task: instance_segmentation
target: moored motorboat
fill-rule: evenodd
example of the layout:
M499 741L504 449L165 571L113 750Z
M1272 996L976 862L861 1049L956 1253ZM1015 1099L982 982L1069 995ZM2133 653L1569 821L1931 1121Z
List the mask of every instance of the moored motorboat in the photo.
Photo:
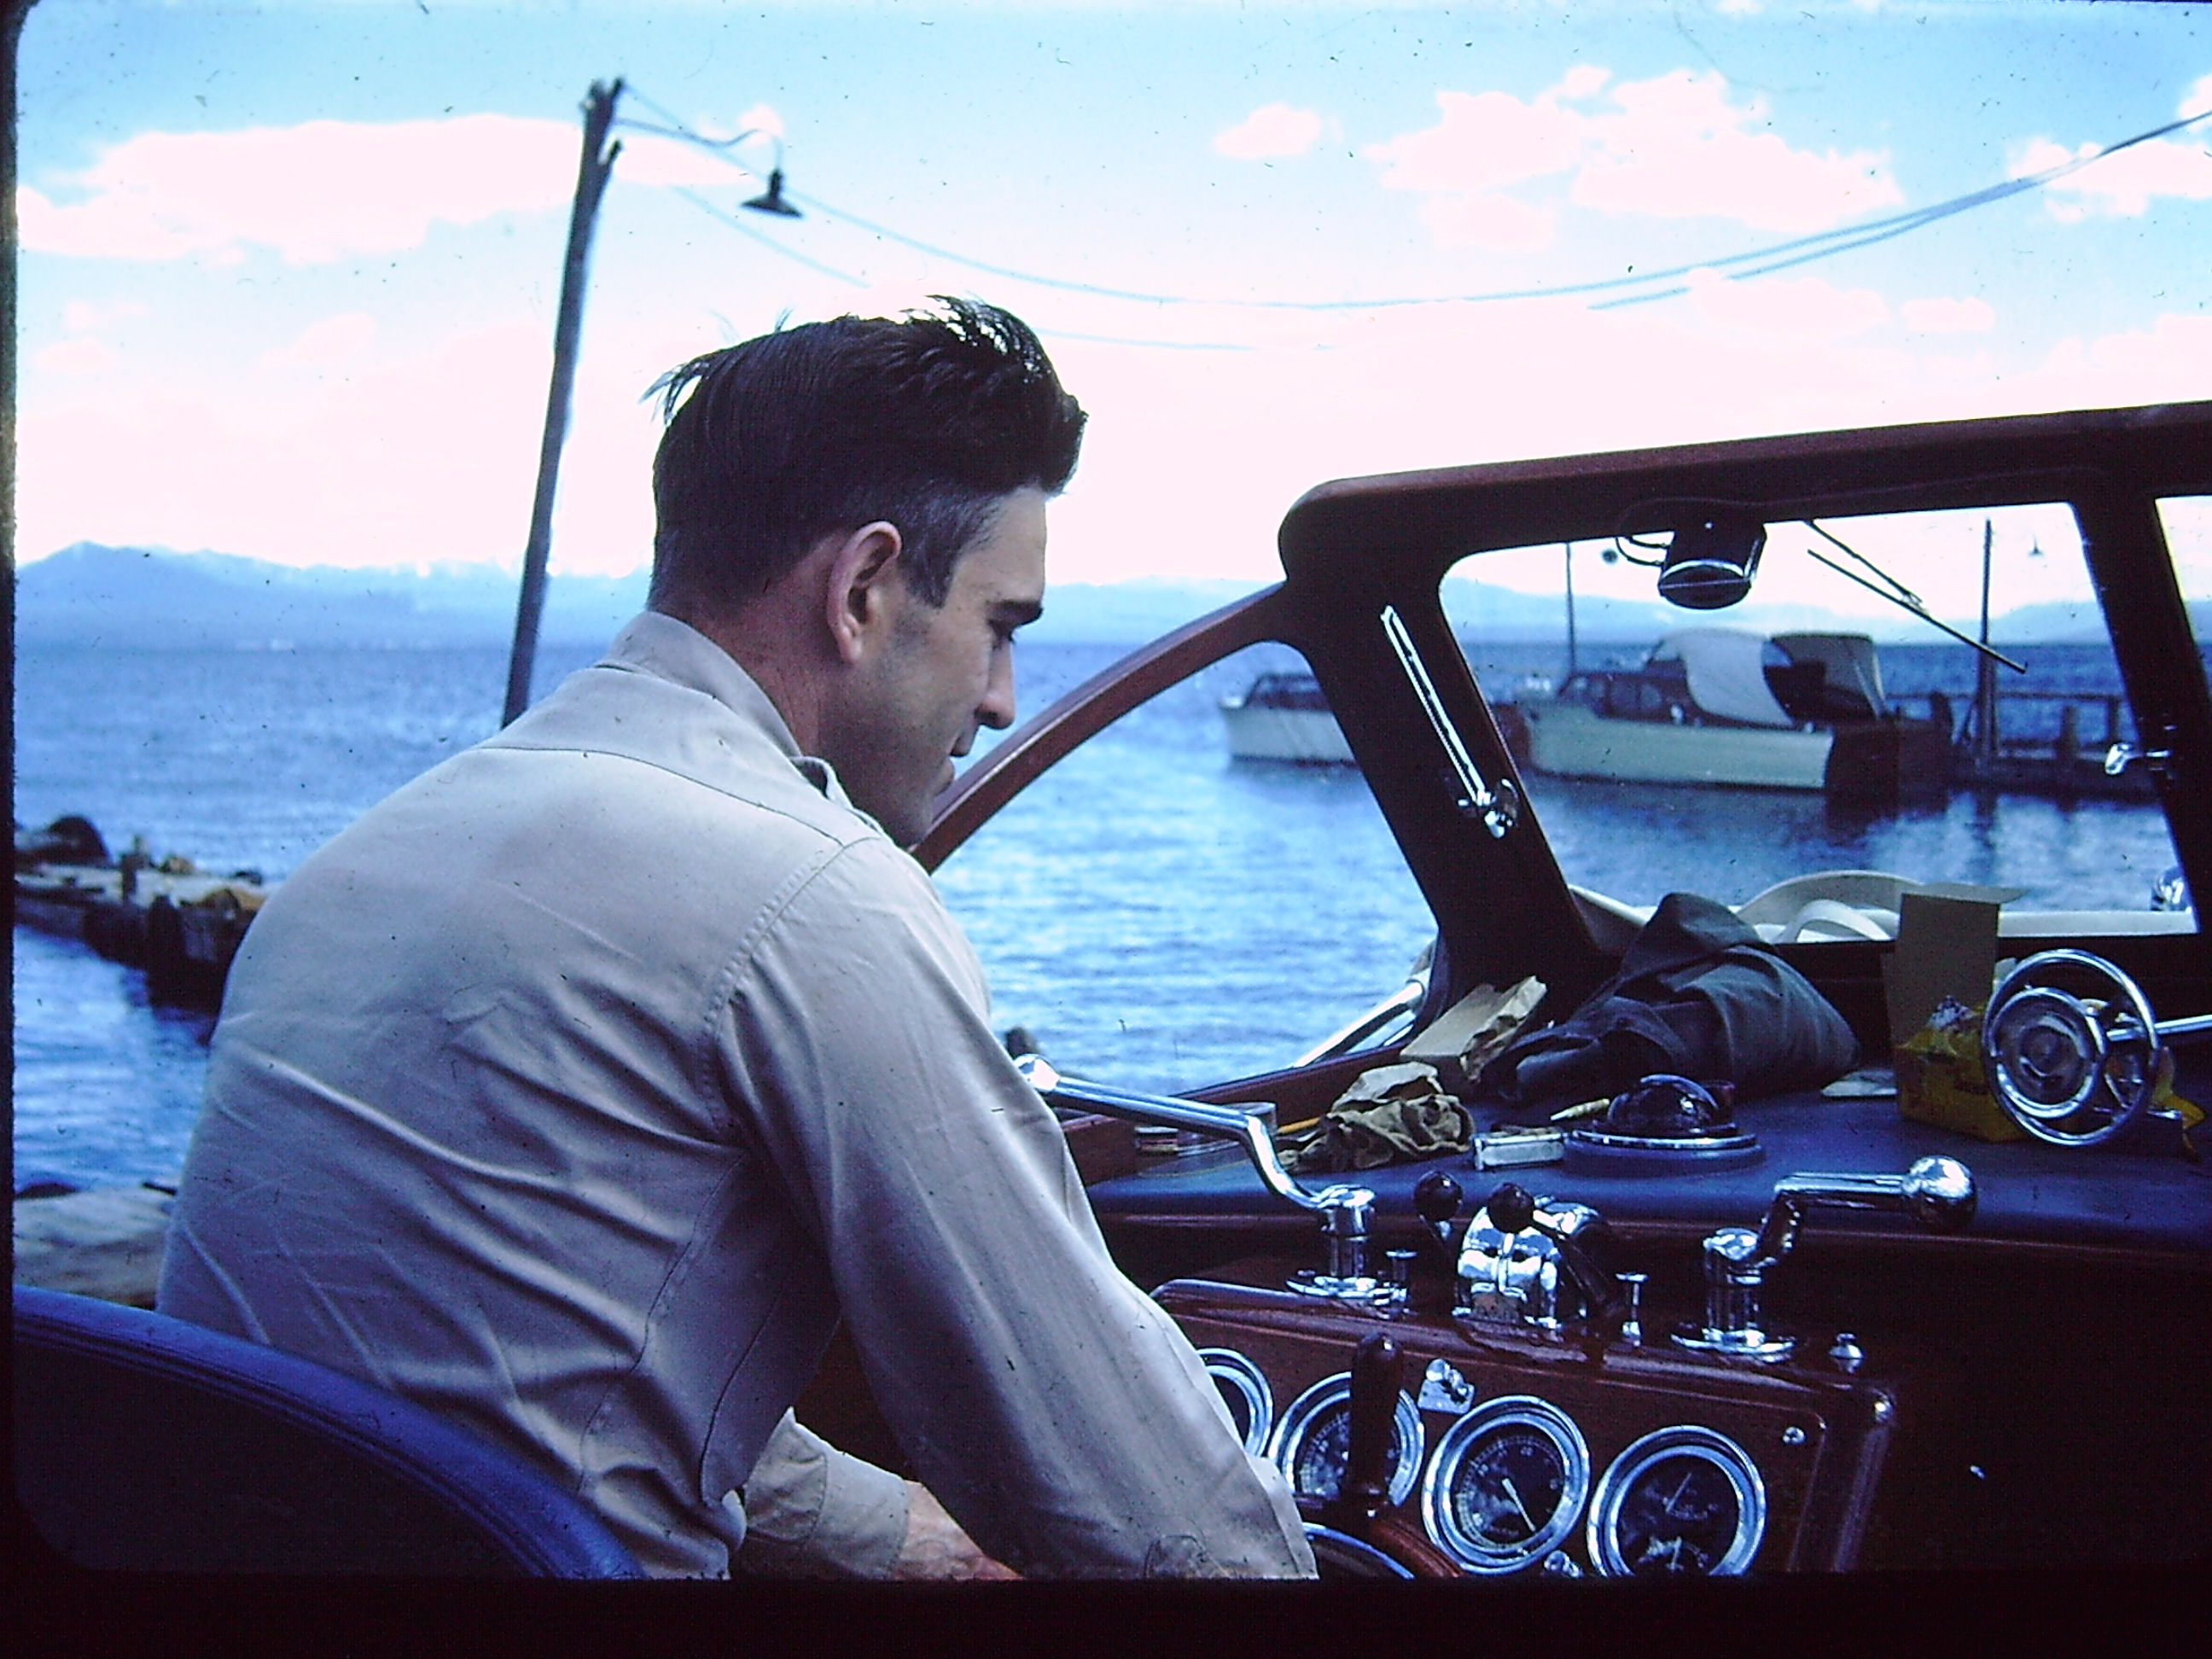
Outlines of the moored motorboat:
M1826 792L1838 798L1878 799L1940 790L1948 778L1948 722L1911 719L1889 708L1873 642L1863 635L1802 633L1767 636L1741 629L1696 628L1669 633L1636 668L1577 672L1551 695L1524 695L1516 705L1527 729L1529 764L1539 772L1562 777Z
M1272 672L1260 674L1244 693L1223 699L1220 705L1232 757L1238 759L1315 765L1351 765L1354 758L1316 678L1307 673Z

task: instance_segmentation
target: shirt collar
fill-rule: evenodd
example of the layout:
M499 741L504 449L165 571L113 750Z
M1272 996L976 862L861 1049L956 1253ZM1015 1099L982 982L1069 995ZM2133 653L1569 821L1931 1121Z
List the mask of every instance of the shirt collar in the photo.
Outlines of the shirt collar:
M711 696L731 710L790 761L795 769L827 798L848 808L852 805L828 761L802 753L780 711L754 678L718 644L692 627L665 614L647 611L635 617L617 633L602 660L602 665L643 672Z

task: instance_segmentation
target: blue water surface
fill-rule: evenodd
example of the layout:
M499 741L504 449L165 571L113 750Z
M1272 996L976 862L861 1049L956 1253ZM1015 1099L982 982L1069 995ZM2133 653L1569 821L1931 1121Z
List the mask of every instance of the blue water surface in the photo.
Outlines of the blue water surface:
M1400 985L1433 927L1366 786L1354 771L1240 763L1228 755L1218 704L1265 668L1299 665L1287 647L1268 645L1205 671L1122 720L1048 774L946 863L939 883L989 970L997 1025L1024 1024L1062 1067L1140 1089L1177 1089L1278 1067ZM505 653L494 649L140 653L31 647L16 661L16 821L31 825L82 812L120 849L133 836L220 872L252 868L277 881L362 809L496 727ZM1856 867L2024 888L2024 908L2142 909L2172 854L2160 812L2142 805L1970 795L1886 814L1832 806L1817 795L1575 782L1530 776L1530 806L1571 880L1638 905L1685 889L1736 904L1772 883L1808 870ZM60 1179L87 1186L164 1177L181 1163L204 1078L208 1018L149 1006L141 978L75 944L16 929L14 963L15 1180ZM1121 655L1115 647L1027 645L1019 671L1025 712L1039 708ZM1893 693L1948 688L1962 708L1973 682L1971 654L1953 647L1901 647L1883 654ZM2065 690L2115 690L2102 648L2051 647L2035 665L2039 683ZM1474 651L1484 685L1501 696L1524 673L1562 669L1556 648L1535 644ZM542 653L540 690L598 654L580 645Z

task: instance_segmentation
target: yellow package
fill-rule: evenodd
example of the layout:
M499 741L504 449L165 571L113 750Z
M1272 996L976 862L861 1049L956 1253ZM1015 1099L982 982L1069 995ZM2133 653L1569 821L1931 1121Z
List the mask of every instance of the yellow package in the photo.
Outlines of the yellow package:
M1982 1012L1947 996L1930 1015L1927 1024L1893 1054L1899 1110L1908 1119L1994 1142L2021 1140L2028 1137L1990 1091L1980 1051Z

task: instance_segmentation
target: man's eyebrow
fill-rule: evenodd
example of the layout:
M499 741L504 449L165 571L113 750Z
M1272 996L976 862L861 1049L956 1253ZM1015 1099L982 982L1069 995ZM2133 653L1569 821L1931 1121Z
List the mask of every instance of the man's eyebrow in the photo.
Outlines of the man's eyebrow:
M1042 615L1043 607L1041 601L1008 599L994 602L991 607L994 620L1009 622L1018 627L1035 622Z

